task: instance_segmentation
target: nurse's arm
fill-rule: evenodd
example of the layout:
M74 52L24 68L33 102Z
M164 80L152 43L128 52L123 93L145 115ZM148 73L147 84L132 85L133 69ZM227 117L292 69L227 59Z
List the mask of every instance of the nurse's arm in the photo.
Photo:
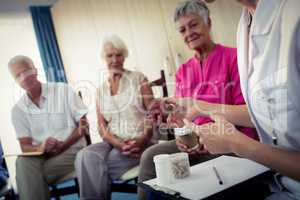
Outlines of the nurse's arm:
M211 103L203 101L197 101L197 106L193 107L194 112L199 113L197 114L202 114L202 113L208 117L212 115L212 114L216 114L224 116L228 121L235 125L246 127L256 128L255 127L253 123L252 124L251 118L246 105L231 105L221 104Z
M226 119L228 121L235 125L240 126L246 127L255 128L255 127L252 122L248 110L247 106L245 104L241 105L228 105L224 104L210 103L205 101L192 99L193 98L177 98L171 97L173 98L168 98L167 101L178 104L178 105L189 108L188 111L186 118L190 120L191 120L198 116L209 117L214 114L223 115Z
M209 152L213 154L220 154L233 153L237 155L257 162L268 167L273 170L296 180L300 181L300 150L296 151L279 148L275 147L271 145L261 143L245 135L240 133L237 129L222 116L212 116L215 122L200 126L194 124L185 120L186 126L190 127L193 131L197 133L202 143Z
M289 150L276 148L270 145L264 144L250 138L241 134L236 134L236 137L240 138L237 140L232 140L231 146L232 152L240 156L253 160L266 166L282 174L297 180L300 181L300 152L298 151Z

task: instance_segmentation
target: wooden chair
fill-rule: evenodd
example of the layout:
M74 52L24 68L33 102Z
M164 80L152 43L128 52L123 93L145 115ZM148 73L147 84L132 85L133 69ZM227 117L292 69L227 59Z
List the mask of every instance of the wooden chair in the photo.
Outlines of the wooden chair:
M166 81L165 76L164 70L161 70L160 72L161 76L160 78L155 80L151 82L150 83L150 87L154 87L157 86L162 87L163 94L162 97L168 97L168 93Z
M60 200L60 197L63 196L73 194L78 194L79 197L79 185L78 181L76 177L75 171L74 171L62 178L54 184L50 186L51 190L51 197L53 197L57 200ZM137 191L137 179L139 167L137 166L136 166L126 172L121 176L119 180L113 181L112 186L112 192L117 192L136 193ZM89 134L85 134L85 141L86 139L87 146L91 144L91 138ZM65 187L57 187L71 181L72 183L73 181L73 185ZM79 90L78 94L82 99L82 94Z
M17 198L14 190L9 177L8 176L7 183L1 188L0 189L0 199L4 198L6 200L16 200ZM7 165L5 160L3 157L3 165L4 169L8 170L7 169ZM0 156L4 156L2 155L0 155ZM1 142L0 144L1 146Z
M60 200L60 197L63 196L73 194L77 194L79 197L79 185L76 176L75 171L72 172L66 175L59 180L54 184L50 185L50 191L51 197L55 199L56 200ZM72 181L73 183L73 185L69 185ZM64 184L68 184L67 186L63 186Z
M121 176L120 180L113 181L112 186L112 192L117 192L136 193L137 191L137 182L139 170L139 166L136 166L129 170ZM161 76L160 78L153 81L149 83L150 85L150 87L162 87L163 97L168 97L168 93L166 81L164 72L162 69L160 72Z
M111 191L114 192L133 193L137 193L137 185L138 179L139 167L138 165L134 167L125 172L118 180L114 180L112 183L111 188L112 186Z
M166 80L164 70L161 70L160 72L161 76L160 78L155 80L151 82L150 83L150 87L162 87L162 96L163 98L168 97L168 92ZM157 131L159 132L159 139L162 140L171 140L175 138L173 129L159 129L158 127Z
M113 192L137 193L137 182L139 170L139 166L135 166L126 172L121 176L119 180L112 181L111 190ZM52 190L51 191L51 196L56 198L56 200L59 200L61 195L62 196L77 193L79 196L79 186L78 182L76 178L75 172L71 172L73 173L68 174L60 180L56 184L51 186ZM160 71L161 77L151 82L150 83L150 87L162 87L163 97L168 97L168 92L166 83L165 74L163 70ZM62 184L69 181L74 181L74 185L66 187L61 188L57 187L57 184ZM85 135L85 139L88 145L92 144L91 143L91 139L89 134ZM168 139L172 139L172 134L168 132ZM79 90L78 94L82 99L82 95L80 91Z

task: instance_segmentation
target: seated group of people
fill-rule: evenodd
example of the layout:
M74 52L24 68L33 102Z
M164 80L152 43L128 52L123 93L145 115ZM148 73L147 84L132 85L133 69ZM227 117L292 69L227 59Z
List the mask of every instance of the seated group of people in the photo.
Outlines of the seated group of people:
M26 157L18 157L16 163L16 175L18 190L21 200L46 200L50 198L49 185L75 170L80 185L80 199L85 200L99 199L103 200L111 198L111 182L121 177L123 173L136 165L140 165L139 182L155 178L154 155L166 153L187 152L192 165L209 160L221 154L232 153L254 160L279 172L280 177L273 186L273 193L268 199L296 199L300 197L299 169L300 131L299 123L295 123L299 116L299 103L294 101L299 97L299 92L294 89L292 83L288 90L293 92L286 97L290 103L282 102L282 97L264 89L269 83L257 82L262 78L278 68L262 60L278 60L284 58L271 56L252 62L248 58L252 49L244 50L244 43L254 48L251 38L254 31L252 25L258 24L260 15L268 5L265 0L249 0L239 1L246 7L239 26L239 35L246 31L247 36L240 36L238 43L238 50L215 43L210 34L212 24L208 7L202 0L187 0L177 6L174 19L178 30L187 46L194 52L194 56L181 65L176 73L176 89L174 98L155 100L147 78L143 73L124 69L124 63L129 53L125 44L117 35L110 36L104 41L101 54L107 65L106 78L97 90L96 109L99 134L104 141L85 147L83 136L89 132L87 117L88 109L71 87L64 83L41 83L37 78L37 71L31 59L25 56L17 56L11 59L8 65L13 78L26 92L12 110L12 120L21 148L23 152L43 152L42 156ZM178 127L190 126L199 137L199 145L197 149L191 149L178 138L158 145L153 130L160 121L155 113L157 109L164 114L164 105L169 103L175 105L178 109L171 113L166 112L168 125L172 124ZM272 97L274 101L280 101L280 107L289 106L289 109L284 110L270 106L255 96L256 86L267 98ZM282 1L272 0L273 11L268 8L268 12L284 12L286 6L297 4L291 0ZM295 83L299 83L299 60L295 54L296 63L289 63ZM139 188L138 195L140 199L146 199L146 192ZM275 48L262 47L260 53L279 50ZM286 116L289 120L285 126L280 115ZM268 122L265 116L269 112L274 114ZM226 133L227 129L217 127L231 127L231 133ZM277 147L271 144L275 136ZM281 32L281 28L275 27L273 31ZM201 132L201 128L206 128L206 135ZM298 42L295 48L300 49L299 38ZM300 30L297 24L295 32ZM295 37L288 39L297 41ZM274 85L272 90L278 90ZM288 79L286 84L291 84Z

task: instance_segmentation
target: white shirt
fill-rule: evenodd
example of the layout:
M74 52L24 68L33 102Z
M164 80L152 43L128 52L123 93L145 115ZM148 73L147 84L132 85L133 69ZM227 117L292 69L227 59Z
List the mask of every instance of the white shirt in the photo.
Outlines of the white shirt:
M247 28L249 14L244 9L239 25L237 37L238 53L238 62L242 91L252 119L259 133L260 139L263 143L272 144L272 142L277 141L277 147L280 148L300 151L300 46L300 16L299 12L300 4L300 0L260 0L256 9L249 34ZM294 198L300 198L300 183L287 177L281 177L279 183L289 191Z
M148 79L140 72L128 71L126 70L123 74L120 80L118 90L116 95L111 96L110 88L108 80L102 83L98 90L98 99L100 107L101 112L108 123L108 127L110 132L119 137L123 139L131 139L136 137L142 133L144 129L143 126L145 110L143 104L140 87L143 82Z
M26 93L21 98L13 108L12 111L12 122L16 132L17 138L31 137L33 141L33 144L40 144L50 136L62 141L66 140L72 133L81 117L85 115L88 111L78 95L65 83L48 83L42 85L41 97L39 107L33 103Z

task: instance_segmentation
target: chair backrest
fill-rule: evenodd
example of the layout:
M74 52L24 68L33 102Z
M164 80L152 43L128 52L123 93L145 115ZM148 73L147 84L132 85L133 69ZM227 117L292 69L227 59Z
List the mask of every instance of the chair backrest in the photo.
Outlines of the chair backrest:
M151 82L150 83L150 87L159 86L161 86L163 91L163 97L168 97L168 93L166 81L165 76L164 70L161 70L160 72L161 76L160 78Z
M90 133L84 135L87 145L87 146L91 144L91 140ZM78 91L78 96L83 100L82 94L81 91Z
M161 70L160 72L161 76L160 78L151 82L150 83L150 87L159 86L163 87L162 88L163 93L162 97L168 97L168 91L165 76L164 70ZM173 129L165 129L165 130L157 128L159 129L157 129L159 136L159 140L170 140L174 139L174 134Z
M1 174L0 195L0 199L15 200L16 198L15 193L10 180L9 177L7 165L4 157L3 156L3 151L1 141L0 142L0 166Z

